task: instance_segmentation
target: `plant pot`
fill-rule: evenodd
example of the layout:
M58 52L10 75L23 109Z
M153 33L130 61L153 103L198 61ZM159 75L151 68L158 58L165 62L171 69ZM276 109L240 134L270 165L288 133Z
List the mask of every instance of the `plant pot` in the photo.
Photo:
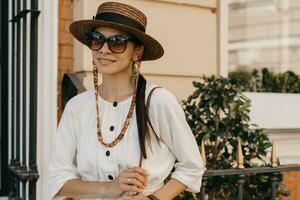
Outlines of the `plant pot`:
M250 123L257 124L260 128L273 129L281 128L292 129L300 129L300 94L276 93L267 93L249 92L245 92L246 96L251 99L250 118Z

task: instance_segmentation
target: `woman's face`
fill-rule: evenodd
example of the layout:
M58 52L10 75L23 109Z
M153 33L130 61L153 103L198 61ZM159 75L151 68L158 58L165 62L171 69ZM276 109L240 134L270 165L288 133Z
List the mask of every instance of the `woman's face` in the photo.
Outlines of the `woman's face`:
M107 43L106 41L100 50L96 51L92 51L92 54L93 60L99 71L103 74L107 74L111 75L119 73L131 73L131 70L132 62L137 60L139 59L139 55L142 52L141 47L136 47L136 46L132 41L128 41L127 43L127 47L123 53L113 53L109 48ZM117 35L121 35L130 36L124 32L120 31L120 30L108 27L99 27L94 31L100 33L106 37L104 38L106 38Z

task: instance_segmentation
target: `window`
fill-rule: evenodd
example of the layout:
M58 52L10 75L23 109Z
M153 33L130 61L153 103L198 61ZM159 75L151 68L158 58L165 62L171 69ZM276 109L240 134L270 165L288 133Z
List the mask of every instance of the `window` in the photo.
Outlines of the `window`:
M240 68L250 70L254 68L258 69L266 67L275 72L281 72L291 70L299 74L300 74L300 0L229 0L229 13L228 22L229 26L228 37L228 53L229 71L233 71Z

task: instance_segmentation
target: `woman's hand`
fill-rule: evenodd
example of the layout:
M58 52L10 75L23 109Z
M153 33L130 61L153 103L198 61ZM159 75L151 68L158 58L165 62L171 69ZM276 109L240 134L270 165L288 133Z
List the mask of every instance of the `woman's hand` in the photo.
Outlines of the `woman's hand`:
M123 200L150 200L148 197L141 193L137 194L139 195L133 196L129 196L123 197Z
M113 197L119 197L125 193L142 193L147 184L147 178L149 174L147 171L139 167L134 167L136 168L130 168L121 172L117 178L113 181L111 183L111 188L110 186L111 193Z

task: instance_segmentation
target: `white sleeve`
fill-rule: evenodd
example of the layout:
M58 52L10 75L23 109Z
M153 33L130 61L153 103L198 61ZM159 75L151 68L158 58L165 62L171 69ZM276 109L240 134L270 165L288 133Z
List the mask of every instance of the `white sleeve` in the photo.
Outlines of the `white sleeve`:
M74 119L70 107L69 103L67 103L55 135L53 141L52 149L49 166L49 199L57 200L61 200L66 197L61 197L55 196L58 192L67 181L73 179L80 178L75 165L76 149L77 140L75 132L75 129L73 121Z
M154 106L152 111L158 121L159 131L160 136L163 141L174 155L178 161L175 164L175 171L173 172L171 177L174 178L182 183L187 186L187 191L194 192L199 192L200 190L202 180L202 176L205 170L199 151L199 149L194 136L187 122L183 109L176 99L174 94L163 88L161 89L156 89L151 100L151 106Z

